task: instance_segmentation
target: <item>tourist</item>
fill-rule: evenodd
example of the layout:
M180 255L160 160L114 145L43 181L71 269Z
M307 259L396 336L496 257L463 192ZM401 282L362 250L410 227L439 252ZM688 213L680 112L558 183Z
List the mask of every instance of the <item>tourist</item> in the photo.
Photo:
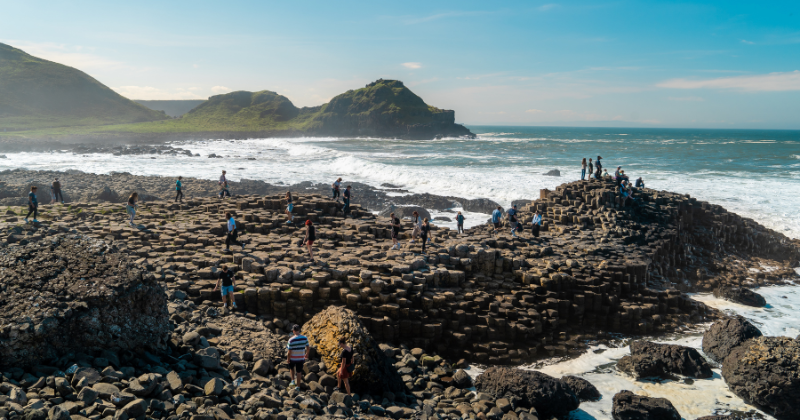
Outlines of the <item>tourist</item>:
M227 211L226 215L227 225L227 232L225 244L226 246L226 252L230 252L230 245L235 244L241 246L243 252L245 250L245 246L243 242L238 241L238 231L236 223L231 213Z
M611 179L611 176L608 174L607 169L604 169L603 171L602 178L607 180Z
M177 202L180 200L181 204L183 199L184 195L182 191L182 176L179 176L176 182L176 193L175 202Z
M315 262L312 250L312 246L316 238L315 232L315 228L311 220L306 220L305 224L306 228L306 233L305 237L303 241L306 245L311 262L315 264Z
M491 218L494 228L494 229L493 233L497 233L500 229L500 225L502 216L502 207L499 206L493 211L492 216L492 220Z
M234 273L230 270L228 270L228 265L222 264L215 287L213 291L215 291L221 287L221 291L223 306L223 308L227 308L226 296L228 295L232 310L237 308L234 297L235 277Z
M303 370L303 366L309 355L310 348L308 340L305 336L300 334L300 326L296 324L292 328L293 335L288 341L287 347L288 351L287 357L292 380L289 386L297 386L301 384L304 372Z
M343 204L344 202L343 211L343 217L346 217L350 210L351 191L351 187L352 186L348 185L345 190L343 194Z
M638 188L645 188L645 185L643 181L642 177L640 177L636 180L635 187Z
M223 182L220 186L219 198L222 199L226 196L230 198L231 196L227 182Z
M392 234L391 234L393 245L391 250L399 250L400 246L399 239L399 235L401 228L401 222L399 218L395 217L395 213L390 213L390 225Z
M597 156L596 163L596 178L597 180L601 180L602 167L602 163L601 162L602 158L601 156Z
M461 211L460 210L457 214L456 218L457 224L457 229L459 234L464 234L464 223L465 217L463 216Z
M64 203L63 195L61 189L61 184L58 179L56 177L51 185L51 187L53 194L54 200L57 202L61 202L61 204L65 204Z
M534 237L539 237L539 234L542 223L542 219L541 210L537 210L534 215L532 221L532 229L531 231Z
M586 171L587 167L587 159L583 157L581 167L582 165L581 179L582 181L585 180Z
M338 382L336 390L341 391L342 382L344 382L345 388L347 395L351 395L349 380L354 370L353 357L353 352L352 347L346 344L346 340L343 337L338 340L338 347L342 350L340 357L340 366L337 372Z
M37 219L38 215L38 202L36 194L37 188L36 186L32 186L28 195L29 205L29 211L27 215L24 219L25 223L28 224L28 219L33 213L33 223L39 223Z
M621 166L618 166L614 174L614 179L619 187L620 184L622 179L620 171L621 170Z
M513 205L511 209L508 210L507 215L508 221L512 228L511 227L511 232L513 237L516 237L517 225L518 220L517 219L517 206Z
M293 217L292 213L294 208L292 194L288 191L287 190L285 197L287 204L286 212L287 218L286 224L290 224L293 223Z
M590 158L588 162L588 179L591 180L593 173L594 167L592 158Z
M340 188L342 179L340 176L332 185L332 187L333 199L338 202L339 201L340 193Z
M223 185L223 184L227 183L226 172L227 171L223 170L221 175L219 179L219 185Z
M420 234L422 242L422 253L425 254L426 244L429 240L429 233L431 229L428 218L424 218L421 225L421 229Z
M130 216L129 223L130 227L136 227L133 222L135 217L137 207L138 197L138 193L133 191L129 197L126 206L126 213Z
M419 211L413 211L412 216L413 220L412 221L413 225L412 238L410 243L415 243L416 237L420 235L423 221L418 212Z

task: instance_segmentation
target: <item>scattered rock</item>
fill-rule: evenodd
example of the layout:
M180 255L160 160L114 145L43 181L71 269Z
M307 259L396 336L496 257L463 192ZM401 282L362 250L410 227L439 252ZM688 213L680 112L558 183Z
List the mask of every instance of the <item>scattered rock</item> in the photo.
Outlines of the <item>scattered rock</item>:
M766 301L764 297L757 293L744 287L737 287L722 285L713 290L713 296L749 306L758 307L762 307L766 306Z
M544 173L543 174L543 175L550 176L561 176L560 170L556 169L554 169Z
M578 408L579 404L578 398L569 386L557 379L540 372L504 367L491 367L476 378L475 385L476 389L498 398L504 397L516 400L519 406L535 408L538 413L545 418L552 416L562 416Z
M731 353L733 349L742 344L749 339L762 336L762 332L743 317L736 315L715 322L703 335L702 347L704 352L713 360L720 363Z
M681 420L681 416L674 407L669 400L662 398L655 398L637 395L629 391L625 390L616 394L613 398L612 414L614 420Z
M667 377L671 374L678 374L698 378L709 378L713 376L711 367L697 350L688 347L676 345L659 344L643 341L634 341L630 346L632 355L621 358L618 362L617 366L619 370L629 373L639 378L650 377Z
M559 379L568 386L578 397L580 401L596 401L601 399L601 395L597 388L587 380L576 376L565 376Z

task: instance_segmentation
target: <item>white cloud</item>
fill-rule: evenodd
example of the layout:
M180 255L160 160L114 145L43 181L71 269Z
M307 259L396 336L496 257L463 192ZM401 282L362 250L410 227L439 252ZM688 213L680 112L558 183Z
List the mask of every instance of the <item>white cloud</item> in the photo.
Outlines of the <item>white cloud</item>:
M417 62L405 62L407 63L402 63L402 67L403 66L410 69L418 69L422 67L421 63Z
M699 102L701 102L705 100L701 97L693 96L687 96L685 97L668 97L669 100L676 101Z
M211 88L211 90L212 92L218 94L224 94L232 91L233 90L229 88L224 86L215 86Z
M656 85L663 88L684 89L733 89L753 92L764 91L791 91L800 90L800 71L796 70L792 72L778 72L761 75L728 77L700 80L692 80L680 78L667 80Z
M91 52L93 48L81 46L68 45L49 42L43 43L31 42L19 40L8 40L4 39L3 42L20 49L33 56L41 58L82 70L111 69L118 69L128 67L124 63L106 58Z
M543 113L544 111L537 109L529 109L524 112L534 114L540 113Z
M754 42L742 39L741 42L742 43L750 45L754 45L756 43Z
M174 91L166 91L158 88L147 86L120 86L111 88L121 95L130 99L145 100L167 100L190 99L206 99L206 98L194 92L195 88L183 89L177 89Z

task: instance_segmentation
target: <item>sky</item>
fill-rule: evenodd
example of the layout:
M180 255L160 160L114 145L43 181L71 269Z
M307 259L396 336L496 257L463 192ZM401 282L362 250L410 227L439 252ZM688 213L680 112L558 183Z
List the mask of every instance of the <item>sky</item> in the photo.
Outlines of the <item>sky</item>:
M407 1L399 2L345 1L224 1L140 1L133 2L4 0L0 18L0 40L30 54L78 68L130 99L201 99L235 90L273 90L288 97L298 106L318 106L338 94L380 78L401 80L430 105L456 111L456 122L472 125L528 125L800 129L800 1L746 2L742 1L677 2L643 1L540 2L534 1Z

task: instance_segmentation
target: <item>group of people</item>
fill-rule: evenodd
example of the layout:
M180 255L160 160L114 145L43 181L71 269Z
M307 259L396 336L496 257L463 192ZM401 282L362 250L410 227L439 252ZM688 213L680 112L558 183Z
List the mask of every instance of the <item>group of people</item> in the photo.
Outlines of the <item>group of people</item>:
M602 179L607 173L606 171L604 174L601 160L604 159L598 155L595 162L590 157L587 164L587 158L583 158L581 164L582 168L581 175L581 180L586 180L587 172L590 180L593 177L598 180Z
M29 223L29 218L33 215L32 223L39 223L38 218L38 208L39 204L37 196L38 186L31 186L28 195L28 207L29 211L24 219L25 224ZM61 189L61 184L58 178L54 178L54 180L51 184L51 200L49 204L53 204L57 202L63 204L65 203Z
M515 203L506 213L505 217L508 224L511 228L512 237L518 237L517 233L522 233L525 227L519 219L519 214L518 207ZM499 206L492 212L492 216L491 220L494 227L493 234L499 233L502 227L503 221L503 210L501 206ZM533 236L538 238L542 224L542 216L540 210L536 210L531 222L531 232Z

